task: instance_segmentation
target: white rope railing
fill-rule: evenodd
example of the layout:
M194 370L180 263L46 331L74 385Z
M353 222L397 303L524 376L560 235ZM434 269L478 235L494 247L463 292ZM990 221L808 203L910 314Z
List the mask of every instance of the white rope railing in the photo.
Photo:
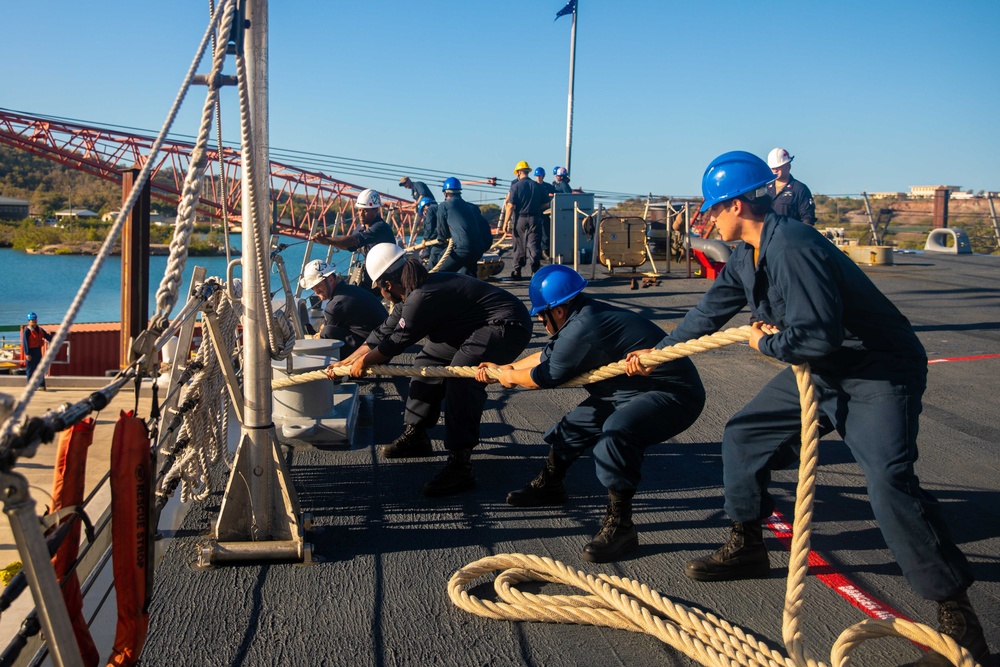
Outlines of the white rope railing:
M210 21L163 125L152 145L138 176L116 220L96 256L90 269L85 277L39 365L19 399L14 409L0 430L0 441L7 439L15 426L20 422L34 394L43 381L48 370L65 341L81 307L118 238L124 223L138 200L156 162L156 158L186 96L213 33L219 25L222 13L217 13ZM234 5L236 0L227 0L226 5Z

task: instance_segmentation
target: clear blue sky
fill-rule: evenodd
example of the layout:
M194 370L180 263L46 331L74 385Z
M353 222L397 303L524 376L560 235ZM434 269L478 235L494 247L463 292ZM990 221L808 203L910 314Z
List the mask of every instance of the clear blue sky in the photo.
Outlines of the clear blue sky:
M711 159L725 150L745 149L763 156L777 145L797 156L792 173L820 193L840 194L907 189L910 185L947 184L1000 191L999 1L955 2L888 1L786 2L627 0L580 0L572 181L582 188L631 193L698 195L702 171ZM271 0L271 144L277 147L508 179L519 159L549 170L564 163L570 17L552 21L565 0L443 0L413 1ZM4 38L0 43L0 108L158 130L208 19L206 0L172 0L168 2L38 0L4 6ZM187 100L177 132L194 134L205 89L196 89ZM402 195L393 181L328 171L332 176ZM234 94L226 91L225 139L238 139Z

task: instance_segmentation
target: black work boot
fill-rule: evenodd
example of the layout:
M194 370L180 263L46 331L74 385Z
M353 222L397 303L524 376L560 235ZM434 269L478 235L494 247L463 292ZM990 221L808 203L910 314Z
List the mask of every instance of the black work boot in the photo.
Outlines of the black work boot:
M758 522L733 522L728 542L712 554L704 557L687 561L685 572L689 578L699 581L719 581L728 580L766 578L770 576L769 558L763 539L762 525Z
M970 652L979 664L986 666L990 665L990 652L979 620L966 593L953 599L939 602L938 612L939 632L952 638L961 646ZM953 664L935 651L929 651L914 664L918 667L945 667Z
M520 268L517 268L511 272L510 279L512 280L519 281L523 279L522 273Z
M632 495L609 491L609 502L601 530L584 548L582 558L590 562L603 563L615 561L638 547L638 536L632 521Z
M507 504L517 507L534 507L550 505L559 505L567 502L567 494L563 482L567 466L555 460L554 454L550 452L544 468L528 485L520 489L509 492L506 499Z
M475 478L471 463L471 450L457 450L449 453L448 460L442 470L432 479L425 484L423 490L424 495L430 497L438 497L456 494L468 490L475 486Z
M382 456L387 459L417 457L424 457L433 455L433 446L425 428L412 425L406 425L403 433L390 444L381 448Z

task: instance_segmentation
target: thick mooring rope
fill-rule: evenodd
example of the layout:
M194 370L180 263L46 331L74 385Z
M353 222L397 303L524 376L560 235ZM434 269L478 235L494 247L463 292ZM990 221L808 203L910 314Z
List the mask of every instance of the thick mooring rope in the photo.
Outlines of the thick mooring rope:
M207 165L207 149L213 114L218 102L220 87L217 82L222 73L227 50L226 40L216 40L208 88L202 110L201 121L178 203L175 228L170 245L170 252L164 274L156 293L156 311L150 318L151 328L158 333L164 331L169 324L169 315L176 304L180 287L183 283L191 236L194 227L197 205L201 192ZM220 8L223 13L220 28L231 25L236 2L227 2Z
M775 667L827 667L807 655L800 625L808 563L819 439L817 405L808 365L793 366L799 389L802 409L802 442L791 555L784 607L783 636L789 656L782 655L739 628L707 612L673 602L648 586L632 580L603 574L591 575L549 558L522 554L501 554L480 559L456 571L448 583L448 594L454 605L473 614L497 620L588 624L651 634L696 661L710 667L758 666ZM831 649L830 664L836 667L849 666L852 652L864 641L884 637L902 637L935 650L959 667L976 667L976 661L950 638L925 625L896 619L889 621L866 620L844 630ZM586 595L536 595L517 590L516 585L527 581L552 582L580 588ZM468 594L466 587L482 575L500 570L493 584L500 602L487 601Z
M446 247L435 266L429 269L428 273L435 273L441 271L441 267L443 266L445 261L453 252L454 240L450 238Z
M648 367L654 366L679 358L749 340L751 326L734 328L651 352L640 357L641 364ZM471 366L434 366L424 367L381 365L374 365L366 369L365 378L383 376L441 378L474 378L479 368ZM621 360L577 376L561 386L566 387L581 386L625 374L625 361ZM313 381L328 378L324 369L277 380L272 383L272 389L279 389ZM334 373L339 376L349 376L350 366L333 368ZM498 379L501 371L491 368L487 374L493 379Z

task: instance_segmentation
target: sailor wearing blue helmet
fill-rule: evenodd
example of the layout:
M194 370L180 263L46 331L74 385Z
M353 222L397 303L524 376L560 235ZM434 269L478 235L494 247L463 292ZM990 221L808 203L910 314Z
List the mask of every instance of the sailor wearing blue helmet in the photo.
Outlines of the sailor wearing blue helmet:
M765 355L790 364L809 364L818 399L821 435L836 430L864 472L870 501L884 538L911 587L923 598L937 602L940 628L984 664L989 654L982 628L965 591L974 582L969 564L950 536L935 499L922 489L913 468L919 454L916 440L927 371L926 353L905 316L885 297L858 266L814 228L773 212L767 186L776 177L761 158L739 150L716 157L705 171L702 183L705 211L726 242L739 242L727 265L699 303L657 348L715 333L748 305L754 321L750 345ZM770 565L760 523L775 509L767 488L771 470L782 468L797 459L801 429L799 393L792 369L786 368L728 422L722 439L725 510L732 522L729 542L712 554L687 562L686 575L698 581L769 577ZM626 366L629 374L646 374L637 359L641 351L631 354ZM924 655L918 665L950 664L934 652Z
M641 467L646 449L684 431L697 419L704 405L705 394L697 371L689 359L684 358L660 365L649 377L631 378L620 376L584 386L590 396L548 430L543 439L551 446L545 466L536 478L523 488L508 493L508 504L523 507L563 504L568 498L562 481L570 464L591 447L599 480L608 489L609 499L606 516L600 532L585 546L582 557L591 562L611 562L638 547L638 536L632 520L632 500L641 478ZM641 315L592 298L583 293L587 283L575 270L558 264L542 267L533 277L529 286L530 314L539 318L552 338L542 351L508 365L482 363L477 378L489 382L485 368L501 368L500 382L507 387L554 388L583 373L624 358L627 353L662 339L664 333L660 328Z

